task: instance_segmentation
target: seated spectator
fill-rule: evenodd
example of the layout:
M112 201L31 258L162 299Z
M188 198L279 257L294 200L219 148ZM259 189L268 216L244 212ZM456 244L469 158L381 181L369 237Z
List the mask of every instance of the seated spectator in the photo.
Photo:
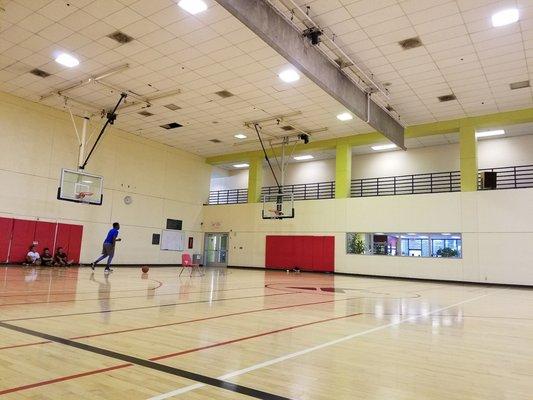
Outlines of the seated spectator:
M37 252L36 247L35 245L31 245L28 252L26 257L26 261L23 265L40 265L41 262L39 253Z
M62 247L59 247L56 252L55 255L54 260L56 265L61 266L67 266L71 265L73 261L71 260L69 261L66 253Z
M41 256L41 265L44 266L53 266L53 256L50 252L49 248L44 248L43 252Z

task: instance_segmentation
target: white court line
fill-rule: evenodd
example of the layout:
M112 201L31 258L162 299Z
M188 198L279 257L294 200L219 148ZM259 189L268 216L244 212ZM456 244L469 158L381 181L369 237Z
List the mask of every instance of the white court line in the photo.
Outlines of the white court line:
M418 318L427 316L485 297L493 293L488 293L441 308L422 314L398 320L398 321L376 327L371 329L346 336L312 347L296 352L288 354L242 369L225 374L216 378L220 380L226 380L238 376L275 364L303 355L350 340L354 338L366 335L371 333L389 328ZM208 385L201 383L195 384L178 389L149 398L148 400L164 400Z

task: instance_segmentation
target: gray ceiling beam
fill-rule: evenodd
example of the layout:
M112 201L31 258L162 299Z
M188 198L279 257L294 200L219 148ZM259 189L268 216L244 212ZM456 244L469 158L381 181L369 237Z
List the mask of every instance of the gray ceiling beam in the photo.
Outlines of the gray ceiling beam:
M404 149L404 129L402 125L385 111L371 99L367 99L367 93L356 85L340 68L335 65L306 38L296 29L265 0L216 0L219 4L239 20L305 75L354 114L380 132L395 144Z

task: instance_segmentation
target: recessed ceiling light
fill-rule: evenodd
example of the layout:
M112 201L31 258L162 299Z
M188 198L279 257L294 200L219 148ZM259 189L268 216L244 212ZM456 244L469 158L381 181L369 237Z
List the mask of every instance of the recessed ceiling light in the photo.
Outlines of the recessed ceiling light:
M481 138L495 136L503 135L505 134L505 130L492 130L490 131L476 132L475 136L477 137L475 138Z
M314 158L314 156L312 155L302 155L300 156L293 156L294 160L302 161L303 160L309 160Z
M515 7L510 9L503 10L492 15L492 23L493 27L499 27L507 25L518 21L519 17L519 11Z
M391 144L378 145L372 146L371 147L372 150L377 151L393 149L397 147L396 145L391 143Z
M245 168L249 167L249 164L245 163L240 163L242 164L234 164L233 167L236 168Z
M353 118L353 117L350 113L346 112L344 112L342 113L337 115L337 119L339 119L341 121L345 121L352 120Z
M234 137L238 139L243 139L247 138L247 136L241 133L237 134L235 134Z
M288 83L294 82L299 80L300 79L300 75L299 74L296 70L292 69L287 69L283 71L278 75L281 80Z
M79 65L79 60L73 56L69 54L65 53L60 53L55 59L56 62L64 66L71 68L76 66Z
M181 0L178 4L181 8L193 15L204 11L208 8L205 2L201 0Z

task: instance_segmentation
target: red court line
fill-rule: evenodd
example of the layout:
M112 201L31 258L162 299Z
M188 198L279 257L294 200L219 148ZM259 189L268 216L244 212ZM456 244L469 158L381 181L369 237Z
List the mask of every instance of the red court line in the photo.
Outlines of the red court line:
M355 299L362 297L358 297L356 298L352 298L312 302L281 306L277 307L264 308L232 313L224 314L208 317L175 322L171 323L147 326L143 327L120 330L80 336L67 338L73 340L90 338L109 335L138 331L185 324L200 322L234 316L256 313L266 311L271 311L275 310L293 308L311 305L322 304ZM0 348L2 350L44 344L53 343L49 341L40 341L38 342L34 342L23 344L5 346Z
M116 366L94 370L72 375L57 378L45 381L38 382L31 384L21 386L3 390L0 391L0 395L2 395L24 390L30 389L42 386L60 382L74 379L82 377L124 368L133 365L131 364L122 364Z
M320 320L302 324L295 325L287 327L230 340L216 343L209 345L186 350L182 351L149 358L150 361L155 361L192 353L208 349L236 343L252 339L299 328L336 320L349 318L355 316L362 315L362 313L355 313L352 314ZM109 371L125 368L134 365L132 364L126 363L106 368L93 370L81 373L61 377L25 385L2 390L0 391L0 395L11 393L34 388L65 381Z

